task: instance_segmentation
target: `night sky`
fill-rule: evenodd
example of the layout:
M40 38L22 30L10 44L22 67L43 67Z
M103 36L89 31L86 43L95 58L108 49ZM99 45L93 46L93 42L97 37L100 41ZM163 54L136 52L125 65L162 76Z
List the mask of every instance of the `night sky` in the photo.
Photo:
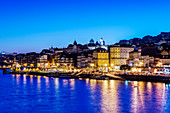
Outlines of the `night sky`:
M107 44L113 44L117 42L121 39L128 39L136 37L140 38L146 35L150 35L154 36L159 34L161 32L166 32L170 31L170 0L0 0L0 51L15 52L21 53L26 52L33 52L31 51L40 52L41 49L48 48L52 45L55 47L66 47L69 43L73 43L76 39L78 43L86 44L92 38L96 41L103 37Z

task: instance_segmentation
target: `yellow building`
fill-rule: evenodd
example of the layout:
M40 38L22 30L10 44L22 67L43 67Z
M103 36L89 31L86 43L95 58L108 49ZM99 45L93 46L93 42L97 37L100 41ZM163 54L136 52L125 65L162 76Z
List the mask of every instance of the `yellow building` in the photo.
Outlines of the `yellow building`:
M109 51L110 55L110 67L113 69L118 69L121 65L125 65L126 63L126 61L129 57L129 52L133 51L135 49L132 47L123 47L115 46L111 46L109 47L110 53Z
M93 56L94 66L97 70L102 71L108 71L109 67L109 55L108 51L102 48L97 48L99 49L95 49L93 53Z
M120 65L121 61L120 59L121 57L121 53L120 55L121 51L120 47L110 47L110 65L111 67L115 66Z

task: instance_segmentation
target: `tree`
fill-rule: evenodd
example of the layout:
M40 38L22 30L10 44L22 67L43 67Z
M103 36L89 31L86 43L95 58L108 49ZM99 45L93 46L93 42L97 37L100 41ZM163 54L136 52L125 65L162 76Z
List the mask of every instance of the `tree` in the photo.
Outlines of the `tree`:
M120 70L130 70L132 68L128 65L121 65L120 68Z

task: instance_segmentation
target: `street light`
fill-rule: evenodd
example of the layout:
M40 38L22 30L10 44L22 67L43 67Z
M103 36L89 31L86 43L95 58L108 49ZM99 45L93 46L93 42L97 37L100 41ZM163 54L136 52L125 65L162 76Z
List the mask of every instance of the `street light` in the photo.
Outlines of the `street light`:
M140 62L139 65L142 66L143 64L143 62Z
M95 64L91 64L89 65L93 67L94 65Z

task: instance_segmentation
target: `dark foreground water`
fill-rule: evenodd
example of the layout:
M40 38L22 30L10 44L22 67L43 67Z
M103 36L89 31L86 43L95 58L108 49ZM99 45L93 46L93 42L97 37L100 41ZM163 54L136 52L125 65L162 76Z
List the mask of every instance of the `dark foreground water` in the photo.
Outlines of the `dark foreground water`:
M11 113L37 113L42 112L47 113L45 112L51 113L49 112L58 113L115 113L119 112L130 113L161 113L170 112L170 87L162 83L140 82L133 82L114 80L91 80L87 79L83 80L75 79L66 79L52 78L37 76L6 75L3 75L1 70L0 73L0 113L8 112Z

